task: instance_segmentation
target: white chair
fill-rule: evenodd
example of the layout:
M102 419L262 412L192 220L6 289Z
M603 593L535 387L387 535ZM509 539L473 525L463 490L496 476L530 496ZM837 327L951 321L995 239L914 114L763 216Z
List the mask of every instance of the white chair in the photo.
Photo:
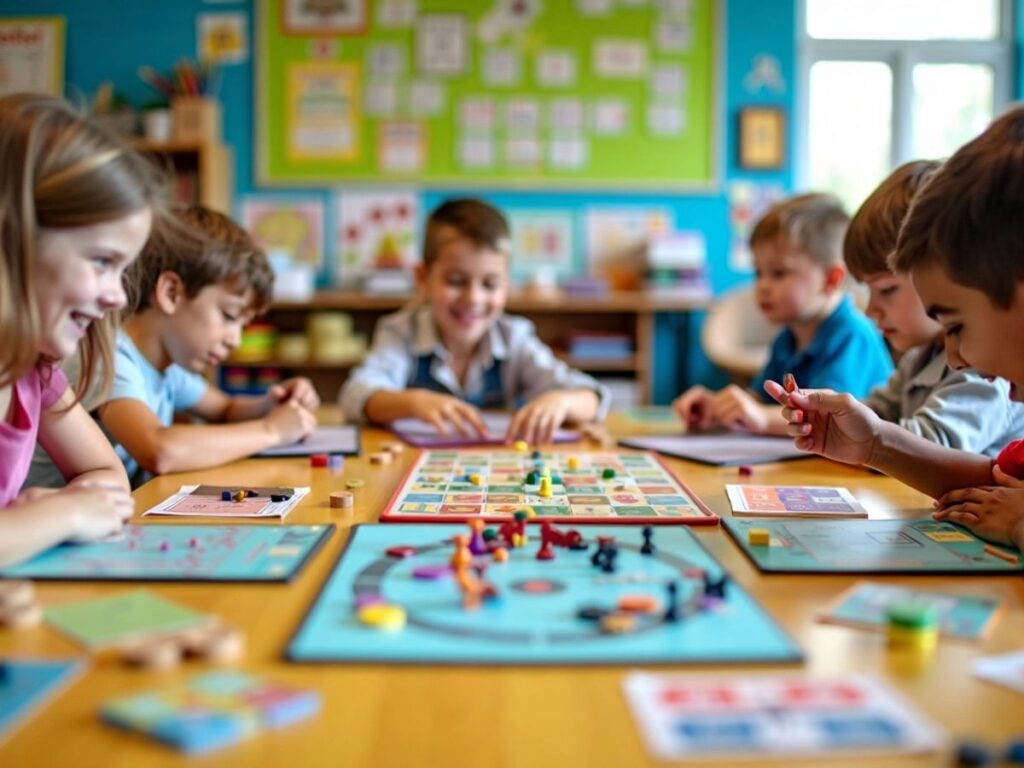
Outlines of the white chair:
M768 323L756 303L753 285L748 285L727 292L714 302L708 311L702 328L701 341L704 352L711 362L724 371L735 381L744 386L762 370L767 361L771 343L780 330L780 326Z

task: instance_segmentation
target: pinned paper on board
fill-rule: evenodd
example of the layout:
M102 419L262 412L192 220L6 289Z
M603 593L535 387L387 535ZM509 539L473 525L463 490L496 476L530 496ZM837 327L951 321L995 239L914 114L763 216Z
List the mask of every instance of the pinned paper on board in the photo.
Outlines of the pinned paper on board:
M667 208L653 207L623 208L595 207L588 208L585 215L586 225L586 251L591 261L589 270L592 275L605 278L614 289L625 290L636 288L640 278L637 265L642 262L639 258L649 241L670 231L673 225L671 213Z
M539 270L546 272L552 277L559 278L573 273L573 217L570 211L552 210L511 209L508 215L513 241L512 278L522 281L535 276Z
M467 68L468 54L467 23L464 16L457 14L426 14L419 17L416 26L416 53L418 70L423 73L441 75L463 75Z
M322 202L316 197L301 197L287 198L276 196L247 197L243 202L241 214L243 226L257 244L266 251L286 251L294 262L318 266L322 263L324 250L323 236L324 226L324 211Z
M334 195L337 226L335 251L338 256L336 276L340 282L351 283L371 270L392 269L410 269L418 260L416 251L419 199L415 192L407 189L382 192L358 192L345 190Z
M362 73L357 65L322 60L306 62L295 62L290 65L287 78L288 100L287 124L288 154L292 160L331 160L350 161L359 157L359 86Z

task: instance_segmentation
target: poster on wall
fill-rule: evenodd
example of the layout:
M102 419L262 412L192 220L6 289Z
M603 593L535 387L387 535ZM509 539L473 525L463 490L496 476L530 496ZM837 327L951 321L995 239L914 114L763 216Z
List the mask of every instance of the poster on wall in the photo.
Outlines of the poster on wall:
M410 270L418 261L418 243L419 197L412 188L382 191L351 191L337 192L334 197L334 206L336 227L334 249L336 256L335 283L347 285L355 284L368 273L379 270Z
M327 36L360 34L365 31L367 22L367 0L283 0L281 11L281 23L283 32L288 35L323 35Z
M0 96L23 91L30 91L59 96L63 95L64 75L65 20L61 17L0 18Z
M291 64L289 73L288 148L292 160L351 160L359 157L359 91L360 69L354 64L319 61L315 62L298 62Z
M243 63L248 60L248 18L246 13L202 13L197 15L197 59L202 62L225 64Z
M243 202L241 212L242 224L252 237L268 254L286 252L293 262L319 268L323 260L324 248L324 207L320 197L302 196L287 197L275 195L271 196L249 196Z

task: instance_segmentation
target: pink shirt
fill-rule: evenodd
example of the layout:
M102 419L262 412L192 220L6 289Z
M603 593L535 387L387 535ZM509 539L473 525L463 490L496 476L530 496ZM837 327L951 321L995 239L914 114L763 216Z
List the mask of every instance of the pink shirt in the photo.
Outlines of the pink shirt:
M50 408L59 400L68 387L68 381L64 373L57 367L41 369L37 367L14 383L9 410L10 418L0 421L0 509L7 507L18 494L27 475L37 439L41 413Z

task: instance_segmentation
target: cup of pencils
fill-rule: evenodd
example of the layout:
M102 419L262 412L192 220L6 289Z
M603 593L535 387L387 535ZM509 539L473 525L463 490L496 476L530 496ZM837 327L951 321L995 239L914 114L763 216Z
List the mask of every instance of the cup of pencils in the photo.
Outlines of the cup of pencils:
M139 67L139 77L168 100L171 106L172 128L171 137L174 141L184 143L215 143L221 139L221 107L216 95L219 85L218 71L210 64L193 62L182 58L175 66L171 76L163 76L148 66Z

